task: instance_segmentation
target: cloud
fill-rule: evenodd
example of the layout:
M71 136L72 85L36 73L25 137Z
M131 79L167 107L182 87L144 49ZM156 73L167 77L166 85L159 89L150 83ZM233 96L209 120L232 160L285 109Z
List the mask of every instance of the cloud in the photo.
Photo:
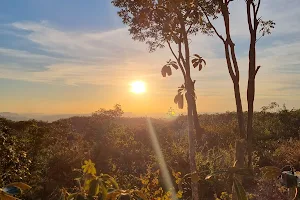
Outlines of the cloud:
M160 68L168 59L172 58L170 52L165 48L149 55L146 45L132 40L126 28L102 31L72 31L57 27L46 21L41 22L16 22L11 24L9 32L13 32L14 37L18 37L37 46L39 51L13 49L0 47L1 58L8 61L2 63L0 67L0 77L4 78L49 83L60 83L71 85L89 84L122 86L127 82L137 78L144 79L155 85L162 91L168 91L172 93L183 82L180 73L175 72L168 80L160 78ZM290 87L291 90L285 90L285 95L292 90L292 81L299 81L299 71L295 66L299 65L300 41L286 41L291 39L290 35L300 33L299 16L297 10L299 3L295 0L287 0L287 8L283 8L281 0L266 0L261 6L264 19L275 19L276 27L272 35L259 41L258 56L258 64L262 66L257 78L257 94L262 97L271 96L281 87ZM191 52L200 54L207 60L207 66L200 72L193 70L193 78L197 80L197 87L200 95L215 96L228 96L232 94L232 84L226 66L222 44L217 37L211 37L198 35L191 38ZM232 3L231 9L232 29L233 38L236 43L241 73L241 82L242 90L246 92L247 65L248 32L243 0ZM37 65L41 68L31 69L31 65ZM222 24L216 21L218 28L222 29ZM266 44L262 42L266 40L271 41Z

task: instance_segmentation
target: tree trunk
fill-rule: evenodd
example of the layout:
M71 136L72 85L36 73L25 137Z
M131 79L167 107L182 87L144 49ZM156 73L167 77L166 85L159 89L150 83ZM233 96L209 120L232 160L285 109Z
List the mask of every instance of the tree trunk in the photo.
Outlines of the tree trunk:
M253 2L249 1L247 1L247 14L248 24L250 36L249 57L248 78L247 95L248 111L247 132L248 165L249 169L252 165L252 155L253 131L253 116L254 109L255 87L255 77L257 72L259 68L256 67L256 40L257 28L259 23L257 19L257 15L258 7L255 9ZM254 12L253 10L251 15L251 7L252 5Z
M245 160L246 148L246 143L245 139L239 139L241 140L237 140L235 144L235 166L239 168L242 168L244 166ZM232 200L238 200L237 194L235 190L234 185L232 185ZM232 175L234 176L242 182L242 176L240 175Z
M193 96L194 95L193 99L191 99L192 102L191 103L193 118L194 123L194 127L196 131L196 140L200 142L202 138L203 132L203 130L200 125L197 111L196 99L195 97L194 82L192 88L193 92Z
M240 89L239 82L235 81L233 81L234 86L234 90L236 105L237 114L239 129L240 137L241 139L245 139L246 138L245 127L243 112L241 97L240 93Z
M195 108L194 105L195 100L192 94L193 94L193 91L192 91L190 86L187 85L187 91L186 95L188 112L188 129L189 149L189 155L190 169L191 173L193 173L197 172L197 170L195 158L196 151L195 148L195 139L193 123L193 108ZM199 194L198 187L198 183L191 180L192 200L199 200Z
M248 155L248 167L251 167L252 165L252 154L253 126L253 118L254 106L255 86L255 44L251 44L250 46L249 53L249 65L248 80L247 95L248 109L248 113L247 132L247 137Z

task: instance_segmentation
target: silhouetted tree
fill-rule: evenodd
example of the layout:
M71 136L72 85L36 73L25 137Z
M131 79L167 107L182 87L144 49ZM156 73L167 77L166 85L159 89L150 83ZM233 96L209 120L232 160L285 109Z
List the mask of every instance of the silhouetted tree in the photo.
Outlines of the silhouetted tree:
M252 151L253 129L253 108L255 92L255 77L260 67L260 66L256 67L256 50L257 34L258 26L261 25L262 37L266 34L270 34L271 28L274 28L275 23L272 21L262 21L258 16L258 12L261 4L261 0L245 0L247 9L247 18L250 36L249 57L248 85L247 92L248 111L247 126L247 133L245 127L245 121L243 115L243 111L241 99L239 81L240 77L239 72L239 68L235 50L235 45L231 37L229 4L235 0L208 0L207 2L216 4L223 18L224 23L223 23L225 31L225 37L222 36L211 22L211 20L209 16L210 12L204 6L200 6L206 17L206 18L214 32L222 41L224 45L225 55L227 63L228 70L234 86L234 90L235 96L240 135L240 141L237 141L236 146L236 167L243 167L246 153L246 149L244 149L245 140L247 140L248 160L248 166L251 167L252 159ZM214 19L218 17L215 15Z
M259 9L261 4L261 0L246 0L247 8L247 15L248 25L250 36L249 57L248 78L247 97L248 107L247 130L248 155L248 166L251 167L252 161L252 154L253 132L253 115L254 109L255 87L255 80L257 73L261 66L256 66L256 43L260 38L257 39L257 34L259 26L261 26L260 31L262 33L261 37L266 34L270 34L272 27L273 29L275 24L272 20L264 21L258 15Z
M180 69L184 79L184 83L179 87L178 92L173 101L182 109L184 102L184 95L187 102L189 135L189 150L190 166L191 172L196 172L195 155L195 143L193 131L193 126L196 130L197 136L201 136L202 130L199 124L196 104L195 85L195 80L192 80L191 73L191 63L194 68L198 67L199 72L206 63L201 56L194 54L194 57L191 61L190 44L189 36L200 31L206 34L212 33L206 21L202 19L203 15L198 5L206 2L202 0L196 2L193 0L161 0L157 1L143 0L113 0L112 3L121 9L118 13L123 20L124 24L129 25L129 30L132 35L134 40L145 41L149 46L150 52L154 51L158 48L168 47L174 57L175 61L170 60L162 68L161 72L163 77L172 75L172 69ZM198 200L198 190L197 183L192 182L192 198ZM211 6L206 6L209 15L215 11L213 4L208 4Z

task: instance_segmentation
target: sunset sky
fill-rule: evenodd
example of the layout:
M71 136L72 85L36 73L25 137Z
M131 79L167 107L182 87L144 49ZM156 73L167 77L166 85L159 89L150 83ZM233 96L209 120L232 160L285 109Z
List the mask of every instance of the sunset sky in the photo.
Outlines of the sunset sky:
M112 6L109 0L1 0L0 12L0 112L60 114L69 113L90 113L100 108L112 108L115 103L121 104L124 111L139 114L166 113L170 107L176 108L173 99L177 91L177 87L184 83L179 71L174 71L171 77L163 78L160 73L161 67L172 57L168 49L162 49L152 53L148 53L148 45L132 40L127 27L123 25L121 19L116 15L117 9ZM262 19L272 19L277 23L272 35L260 39L257 46L258 65L262 66L257 77L257 86L255 108L257 110L273 101L281 104L285 103L288 108L300 108L300 0L263 0L261 10ZM223 46L217 37L210 37L199 34L191 38L192 53L197 53L205 58L207 65L201 72L194 70L192 76L196 81L198 112L214 112L235 111L235 105L232 85L225 62ZM249 37L245 12L245 4L243 0L232 2L231 13L233 38L236 45L241 73L241 81L243 100L246 104L247 60ZM137 80L146 82L147 91L143 94L135 94L130 92L130 83ZM217 28L222 28L221 24L216 22Z

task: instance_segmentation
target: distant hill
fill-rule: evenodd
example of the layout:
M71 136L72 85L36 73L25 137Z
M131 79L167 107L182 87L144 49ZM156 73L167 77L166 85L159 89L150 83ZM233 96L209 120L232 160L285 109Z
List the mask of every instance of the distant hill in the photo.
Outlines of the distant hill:
M15 121L24 121L30 119L26 117L18 114L16 113L4 112L0 112L0 117L5 117L3 118L9 119Z
M91 116L91 114L53 114L53 115L38 113L20 113L4 112L0 112L0 116L13 121L24 121L32 119L37 120L52 122L61 119L65 119L76 116ZM144 116L135 114L130 112L125 112L123 116L126 117L134 118L145 117L145 114ZM166 114L154 113L155 114L151 114L150 117L160 118L162 117L166 117Z
M52 115L36 113L25 113L21 114L8 112L0 112L0 116L14 121L23 121L32 119L51 122L61 119L64 119L69 118L75 116L89 116L92 114L62 114Z

